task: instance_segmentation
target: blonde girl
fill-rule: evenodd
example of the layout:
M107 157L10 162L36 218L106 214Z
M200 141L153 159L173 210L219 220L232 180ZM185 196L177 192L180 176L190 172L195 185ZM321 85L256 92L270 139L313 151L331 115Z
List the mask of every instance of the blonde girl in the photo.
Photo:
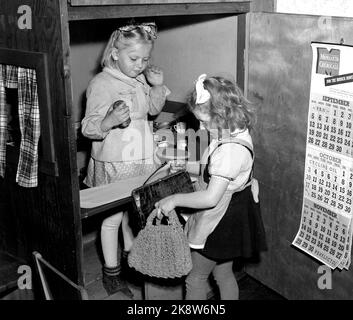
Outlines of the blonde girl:
M156 27L154 23L122 26L113 32L105 49L101 62L103 70L90 81L87 91L87 104L85 116L82 122L82 133L93 141L87 176L84 182L90 187L121 181L132 177L150 174L155 168L153 157L153 139L152 132L147 119L148 114L155 115L160 112L165 103L166 97L170 92L163 84L163 73L160 68L148 66L156 35ZM103 276L103 284L109 295L121 291L130 296L132 295L121 272L121 258L118 252L118 236L120 225L122 225L124 244L123 256L125 259L132 245L133 235L128 224L128 217L126 212L119 212L103 220L101 228L101 242L104 259Z

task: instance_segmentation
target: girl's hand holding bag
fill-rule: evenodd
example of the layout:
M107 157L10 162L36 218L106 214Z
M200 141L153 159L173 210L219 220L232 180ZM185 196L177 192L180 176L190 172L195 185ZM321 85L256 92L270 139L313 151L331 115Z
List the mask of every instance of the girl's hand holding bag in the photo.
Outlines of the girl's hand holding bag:
M161 220L157 219L157 208L148 216L146 227L139 232L135 240L128 258L128 262L129 266L144 274L154 277L163 278L178 278L186 275L191 271L192 265L190 249L185 235L176 213L174 210L169 213L167 225L161 224Z

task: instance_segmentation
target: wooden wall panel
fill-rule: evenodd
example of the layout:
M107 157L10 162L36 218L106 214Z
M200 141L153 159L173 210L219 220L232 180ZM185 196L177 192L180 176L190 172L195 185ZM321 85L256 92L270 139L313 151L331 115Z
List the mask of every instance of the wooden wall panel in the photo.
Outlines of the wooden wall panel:
M7 212L17 223L16 253L30 262L32 251L36 250L41 253L43 257L74 281L83 284L81 265L82 256L81 241L81 229L77 172L76 167L76 148L74 131L71 121L71 105L70 98L71 88L67 78L69 70L66 63L69 56L68 45L68 36L67 25L66 1L56 0L13 0L0 2L0 47L46 53L48 59L50 100L52 109L54 140L58 166L59 177L39 174L39 187L28 189L20 187L15 183L15 169L8 166L5 179L0 187L10 191L7 206L11 207L11 212ZM18 23L19 15L18 8L23 5L28 6L31 10L31 29L20 29Z
M312 54L310 45L312 41L339 43L342 37L346 44L353 44L353 35L351 31L353 19L333 18L326 22L321 17L297 15L253 13L248 15L249 22L248 67L248 81L247 86L248 98L258 105L258 123L254 132L255 152L256 156L255 175L260 181L263 216L269 244L269 251L263 254L261 264L246 267L247 271L259 280L290 299L353 299L353 285L352 268L348 271L333 271L332 290L320 290L316 284L319 278L318 267L322 264L291 245L298 230L301 216L305 158L307 122L309 103Z

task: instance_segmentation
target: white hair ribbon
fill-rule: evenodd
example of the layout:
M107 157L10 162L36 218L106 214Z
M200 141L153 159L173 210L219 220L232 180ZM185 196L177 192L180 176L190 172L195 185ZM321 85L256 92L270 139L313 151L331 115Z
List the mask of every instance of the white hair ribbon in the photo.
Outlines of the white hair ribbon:
M155 23L153 22L149 22L151 23L134 24L123 26L117 29L120 32L130 32L137 29L138 28L142 28L146 32L154 39L158 38L157 37L157 27Z
M201 74L203 75L200 75L197 81L195 86L196 88L196 93L197 95L196 100L196 104L202 104L208 101L210 98L211 97L209 91L205 89L203 83L207 76L206 74Z

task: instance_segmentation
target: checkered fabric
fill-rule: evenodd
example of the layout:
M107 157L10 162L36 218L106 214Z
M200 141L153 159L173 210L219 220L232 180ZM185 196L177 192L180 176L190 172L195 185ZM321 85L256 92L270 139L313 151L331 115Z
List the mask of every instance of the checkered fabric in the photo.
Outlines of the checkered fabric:
M6 70L6 66L4 66L0 64L0 177L4 177L5 173L6 159L6 150L7 130L7 116L6 105L5 88Z
M36 187L38 183L38 145L40 134L40 118L37 87L36 72L32 69L27 69L19 67L18 70L18 92L19 116L21 135L20 153L16 178L16 182L21 186L26 187Z
M16 182L21 186L26 187L36 187L38 183L37 179L38 167L38 145L40 134L40 119L36 75L35 70L13 66L0 64L0 176L4 177L5 173L6 161L7 119L5 88L18 88L18 108L21 136L21 140L19 160L16 178Z
M6 70L6 75L4 83L5 83L5 87L10 89L14 89L18 88L18 67L10 65L4 65L4 66Z

